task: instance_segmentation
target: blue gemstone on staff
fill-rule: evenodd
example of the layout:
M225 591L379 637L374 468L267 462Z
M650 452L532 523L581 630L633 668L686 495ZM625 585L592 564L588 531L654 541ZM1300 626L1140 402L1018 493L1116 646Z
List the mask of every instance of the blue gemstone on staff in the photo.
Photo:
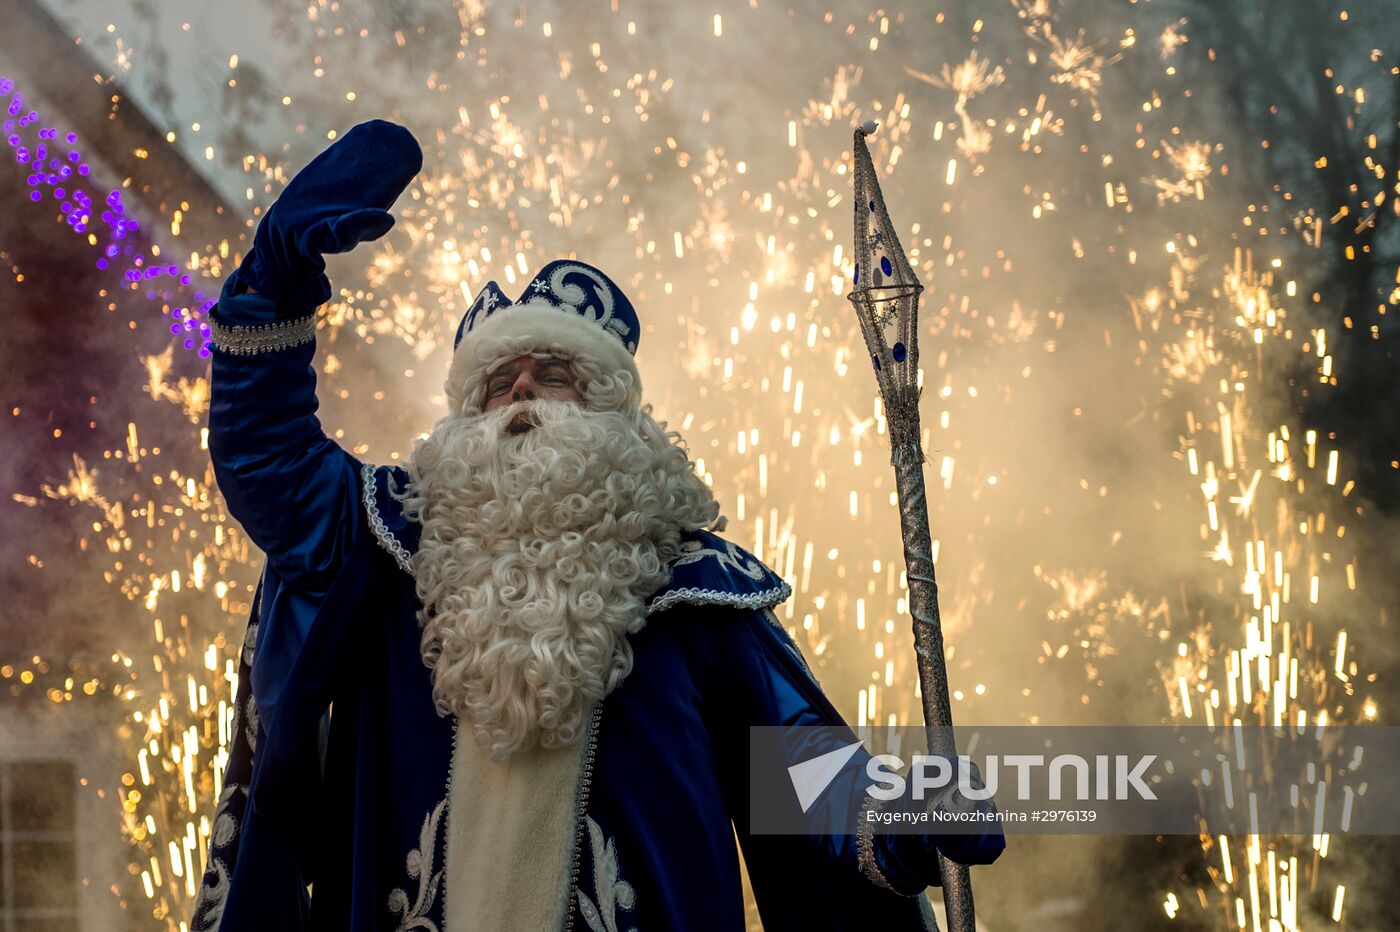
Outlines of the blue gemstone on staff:
M893 358L898 362L904 362L907 356L907 350L905 346L902 342L897 342L893 347Z
M893 270L892 265L888 257L881 256L881 271L887 276L891 275Z

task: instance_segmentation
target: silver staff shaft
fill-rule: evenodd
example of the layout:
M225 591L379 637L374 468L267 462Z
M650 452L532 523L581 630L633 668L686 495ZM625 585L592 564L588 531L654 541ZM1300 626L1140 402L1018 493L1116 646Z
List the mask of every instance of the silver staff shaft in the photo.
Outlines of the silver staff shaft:
M893 462L895 469L908 589L927 740L930 753L953 760L956 756L949 693L923 470L924 457L919 438L918 422L892 434L913 438L894 449ZM969 869L940 855L939 863L947 922L951 932L974 932L976 924Z
M850 298L873 364L886 419L895 470L911 613L927 740L930 753L953 760L956 756L924 477L919 413L918 306L923 286L899 243L899 236L888 214L866 140L877 124L869 121L854 131L853 170L856 266ZM940 855L939 862L945 907L951 932L975 932L974 906L968 869Z

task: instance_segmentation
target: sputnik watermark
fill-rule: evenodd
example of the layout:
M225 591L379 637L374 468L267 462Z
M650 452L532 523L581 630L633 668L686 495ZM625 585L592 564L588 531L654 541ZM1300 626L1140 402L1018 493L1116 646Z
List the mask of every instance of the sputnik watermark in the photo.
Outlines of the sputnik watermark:
M1065 799L1066 773L1070 772L1073 788L1072 799L1079 801L1097 800L1158 799L1142 778L1158 755L1140 755L1135 760L1128 755L1095 755L1093 764L1078 754L1058 754L1047 763L1044 755L1013 754L1002 756L990 755L982 759L983 781L975 779L971 757L960 755L957 759L956 790L965 799L980 801L992 799L999 791L999 773L1003 766L1016 771L1015 800L1022 801L1046 798L1057 801ZM907 778L900 773L905 767L904 761L895 754L879 754L871 757L866 765L867 776L876 783L867 789L869 795L881 800L893 800L904 796L911 783L913 800L923 800L928 792L944 790L953 784L953 767L948 757L914 754ZM1045 781L1043 794L1033 783L1038 773ZM1090 789L1091 770L1094 778L1092 796Z
M807 812L855 753L862 748L862 741L857 741L787 768L803 814Z
M921 727L869 728L856 732L843 726L756 726L750 730L750 830L759 834L849 834L875 822L883 832L968 832L979 822L1015 823L1017 832L1076 834L1197 835L1207 826L1212 834L1280 834L1318 837L1327 834L1400 834L1400 795L1382 791L1400 769L1400 728L1385 726L1247 726L994 726L960 729L956 736L938 734L934 747L956 744L958 757L922 753L933 741Z
M952 823L988 823L1021 822L1027 821L1029 817L1024 813L1013 811L989 810L975 810L963 812L936 809L916 811L898 811L868 810L862 814L865 821L891 827L897 824Z
M1154 800L1158 798L1143 778L1158 755L1094 755L1093 762L1074 754L1060 754L1047 762L1044 755L1013 754L983 758L982 779L978 779L971 757L962 754L957 758L956 791L963 798L974 801L991 800L1000 790L1000 774L1003 767L1015 771L1015 799L1022 801L1042 799L1065 801L1067 785L1072 787L1072 800ZM866 788L867 795L886 802L908 796L921 802L930 794L954 787L954 768L948 757L914 754L905 777L906 762L894 753L869 756L864 769L872 784ZM863 743L857 741L787 768L803 812L808 811ZM1038 776L1044 780L1043 786L1034 784Z

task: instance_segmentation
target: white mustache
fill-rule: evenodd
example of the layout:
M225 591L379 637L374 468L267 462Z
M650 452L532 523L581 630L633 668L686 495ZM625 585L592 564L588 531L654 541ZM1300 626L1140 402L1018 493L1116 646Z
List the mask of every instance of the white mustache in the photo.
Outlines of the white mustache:
M526 433L539 426L538 415L532 410L524 410L513 416L504 427L505 432L513 436L517 436Z
M568 405L574 408L579 408L578 403L539 399L517 401L483 416L493 429L511 436L521 436L536 428L543 426L546 421L557 421L569 413L568 409L561 406Z

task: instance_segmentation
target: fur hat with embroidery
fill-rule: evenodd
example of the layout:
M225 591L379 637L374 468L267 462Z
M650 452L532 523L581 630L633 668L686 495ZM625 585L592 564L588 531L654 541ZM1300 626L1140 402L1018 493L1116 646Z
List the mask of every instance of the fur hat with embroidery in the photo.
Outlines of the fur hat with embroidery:
M634 357L640 334L639 320L629 299L605 273L581 261L555 259L544 266L525 287L517 301L511 302L493 280L480 290L458 327L446 390L454 414L482 408L486 375L498 364L521 353L547 353L568 359L585 358L606 371L630 373L635 391L640 392L640 378Z

